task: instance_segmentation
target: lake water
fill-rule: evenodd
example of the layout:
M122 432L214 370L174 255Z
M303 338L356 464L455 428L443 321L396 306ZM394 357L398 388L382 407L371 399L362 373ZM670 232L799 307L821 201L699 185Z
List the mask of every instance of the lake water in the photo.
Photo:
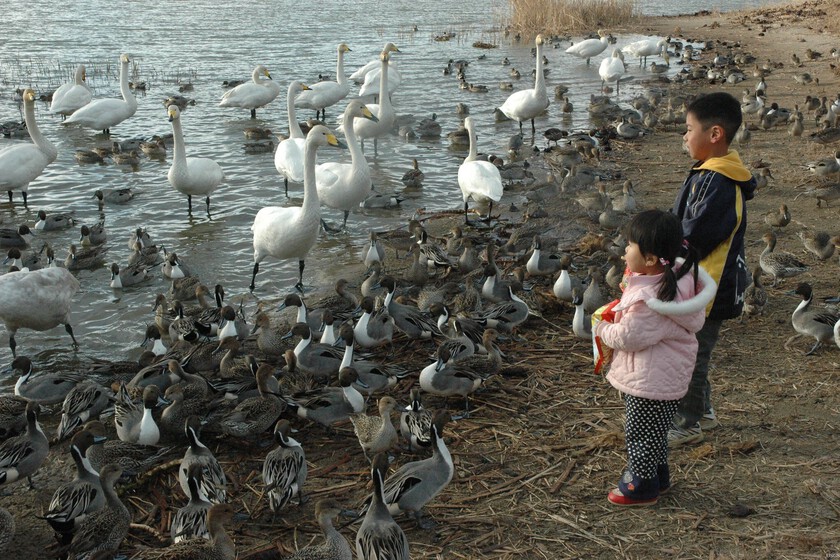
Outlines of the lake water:
M209 286L222 282L229 296L246 295L253 258L250 227L259 208L268 205L300 204L301 187L293 187L287 202L271 154L245 154L243 129L264 125L276 132L287 132L285 91L290 79L315 80L320 72L334 76L336 44L346 42L353 50L345 56L347 74L376 57L386 41L394 41L403 53L393 54L404 80L392 99L398 114L424 118L436 113L445 133L458 127L455 104L467 103L477 123L480 151L502 152L515 128L513 123L494 124L491 112L509 95L497 87L510 71L499 62L506 56L523 74L515 88L532 87L530 45L509 42L499 32L507 4L498 0L464 2L293 2L289 0L253 0L249 3L190 0L175 3L81 0L60 5L42 0L5 0L4 5L5 32L0 39L0 121L21 119L13 90L27 85L44 92L70 80L76 63L85 63L96 98L120 96L117 77L119 53L129 53L135 64L135 80L149 84L134 117L112 128L112 139L121 140L171 132L162 100L177 91L177 81L193 83L195 104L182 115L188 155L211 157L222 166L228 180L213 194L211 218L204 213L202 200L194 201L194 214L188 217L186 199L171 188L166 177L170 162L143 160L137 170L113 165L78 165L73 151L106 142L102 136L87 129L67 128L39 102L37 112L40 129L59 149L58 159L29 188L29 211L22 206L18 194L10 206L3 192L0 213L4 227L35 222L37 211L73 212L81 224L105 220L110 246L108 262L126 263L128 234L140 225L147 228L155 242L179 253ZM394 135L381 141L377 158L367 147L376 189L384 193L401 189L400 178L416 157L427 176L424 188L394 209L351 214L346 235L322 236L307 260L306 285L326 288L339 276L356 277L361 273L360 254L370 229L388 229L403 224L416 209L438 210L456 208L462 203L456 175L464 154L450 150L447 139L408 142ZM73 325L82 349L80 355L121 356L135 352L146 322L151 322L154 295L169 288L156 270L152 282L119 293L109 288L110 273L104 269L78 273L82 288L73 311ZM549 96L557 83L569 84L576 113L562 120L555 104L538 123L539 130L552 126L586 129L588 96L598 91L598 56L589 67L558 49L547 48ZM265 64L284 92L252 121L246 110L218 107L222 79L248 78L256 64ZM69 340L61 328L40 334L22 330L18 335L19 353L37 356L36 363L48 364L68 355ZM297 263L266 260L257 279L256 298L277 297L296 283ZM705 4L681 1L664 5L642 2L642 11L652 14L695 12L700 9L735 9L763 2L723 1ZM487 94L460 91L456 78L442 73L449 58L470 60L468 80L490 86ZM107 207L101 216L92 197L96 189L132 187L138 196L128 205ZM52 243L60 260L78 237L77 230L39 236ZM332 149L322 149L318 161L350 157ZM0 364L10 362L6 335L0 339ZM471 46L475 40L500 44L498 49L482 51ZM450 42L435 42L433 36L447 30L458 33ZM328 124L333 127L343 105L329 109ZM620 98L628 99L639 89L630 82ZM620 34L618 47L640 37ZM321 209L328 220L339 220L339 212ZM641 75L639 68L628 60L628 72ZM313 116L311 111L300 111L299 121ZM0 149L10 142L0 138Z

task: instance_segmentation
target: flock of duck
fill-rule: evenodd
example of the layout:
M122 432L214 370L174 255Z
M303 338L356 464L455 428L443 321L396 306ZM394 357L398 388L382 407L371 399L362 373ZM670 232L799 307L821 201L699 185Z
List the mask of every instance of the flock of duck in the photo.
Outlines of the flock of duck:
M448 424L470 414L470 398L492 375L505 374L503 344L522 341L518 332L529 317L539 316L547 294L574 307L570 330L581 339L591 339L589 314L612 298L623 274L623 238L611 236L636 208L635 190L628 180L618 192L606 192L607 173L587 164L600 158L611 138L634 139L650 128L662 99L654 93L633 100L634 110L623 110L608 97L593 96L590 112L616 119L615 125L587 135L549 129L544 136L555 143L540 156L560 169L560 176L531 189L526 197L536 203L559 197L577 201L576 215L589 215L603 230L580 239L574 254L546 251L549 218L536 212L502 244L494 242L504 227L491 227L493 205L504 196L503 168L479 155L472 118L463 120L470 149L457 174L463 197L464 226L453 226L448 238L435 238L415 215L405 228L373 233L362 253L369 275L354 294L355 279L336 281L335 293L314 302L303 295L305 260L321 233L321 205L343 211L344 220L371 195L370 170L359 142L391 135L397 121L390 97L401 78L389 59L400 51L392 42L351 80L363 81L360 97L349 100L340 120L345 142L323 124L312 124L305 136L295 117L295 106L314 110L319 118L351 93L342 56L351 49L342 43L337 48L337 80L306 85L293 80L288 87L289 136L277 145L274 164L286 183L303 183L302 206L269 206L259 210L252 225L254 254L250 289L265 258L298 260L298 288L276 307L263 301L252 316L225 301L224 287L207 288L180 255L156 247L148 231L138 228L127 241L132 253L128 266L110 265L115 290L140 285L155 265L171 283L171 290L154 298L154 324L146 330L147 347L138 362L100 362L81 373L36 373L33 362L19 352L15 335L19 329L46 330L62 324L78 349L68 313L80 285L72 271L105 264L104 226L81 226L79 246L73 244L62 268L46 246L47 263L24 253L32 240L28 224L0 235L13 269L0 277L0 318L5 323L14 360L8 370L18 377L14 395L0 396L0 489L33 477L46 461L51 446L38 417L61 403L55 441L69 440L76 476L58 487L41 517L56 531L55 554L71 558L112 558L127 536L133 516L117 492L121 477L142 476L177 454L178 483L187 499L170 521L171 544L159 558L233 559L238 553L228 530L236 516L224 467L206 442L252 450L271 431L277 447L261 454L264 501L274 515L306 502L308 467L305 451L311 423L330 430L350 422L369 469L373 492L354 515L356 556L361 559L409 557L410 540L394 516L411 513L421 528L432 524L422 511L451 481L456 470L443 433ZM138 105L127 84L129 57L121 56L121 99L92 100L80 66L74 82L54 92L51 111L67 115L66 122L105 132L133 115ZM42 135L35 118L35 91L23 92L26 123L32 141L0 150L0 188L21 192L27 204L27 188L56 157L56 148ZM187 157L181 121L187 106L173 101L166 109L173 132L173 162L168 174L170 185L189 199L203 196L209 214L211 193L225 180L220 166L210 159ZM545 82L543 46L551 39L535 37L535 87L512 93L499 110L520 125L540 117L550 104ZM767 297L760 280L762 270L776 281L808 270L793 254L774 251L776 234L768 232L744 313L760 314ZM813 351L833 338L840 346L840 314L830 309L813 309L811 286L802 283L796 290L803 300L791 316L796 333L817 339ZM352 548L333 523L348 512L334 499L322 499L314 506L324 543L302 549L290 557L352 559ZM280 88L261 64L250 81L229 89L219 104L255 111L277 98ZM670 39L653 38L624 47L642 63L650 55L669 57ZM606 50L610 37L604 32L571 46L566 52L588 61ZM804 245L822 260L831 257L840 237L805 232ZM762 91L744 102L744 112L782 123L778 104L765 109L766 81ZM617 50L600 65L603 84L622 81L624 54ZM71 216L40 213L34 230L74 227ZM316 163L318 149L349 148L352 163ZM423 399L463 398L463 410L456 414L424 407ZM434 356L423 366L402 367L399 355L425 347ZM401 435L413 458L391 473L390 461ZM823 178L840 174L840 154L810 167ZM15 519L0 507L0 551L11 539ZM677 122L686 100L671 96L660 120ZM99 205L130 202L130 191L98 191ZM766 220L777 231L791 221L785 206ZM481 223L470 220L469 200L490 207ZM391 264L387 249L411 253L411 265ZM417 161L407 180L423 184ZM714 62L706 70L724 74L731 66ZM824 188L813 197L833 201L829 186ZM798 107L783 122L802 122ZM582 262L588 273L584 281L573 272ZM838 109L830 105L824 118L837 120ZM367 415L369 397L373 397L378 415Z

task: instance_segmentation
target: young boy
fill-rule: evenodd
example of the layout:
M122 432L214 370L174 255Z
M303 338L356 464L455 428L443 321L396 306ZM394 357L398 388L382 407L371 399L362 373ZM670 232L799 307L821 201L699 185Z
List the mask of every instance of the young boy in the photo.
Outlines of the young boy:
M698 253L702 266L718 284L717 295L706 311L706 320L702 329L696 334L699 348L688 392L680 402L668 438L671 447L703 440L703 428L710 430L718 425L711 403L711 391L708 374L710 356L716 344L723 320L738 317L742 312L744 292L747 286L747 271L744 255L744 236L746 228L746 201L753 198L757 182L743 164L737 152L729 147L742 121L741 104L727 92L715 92L698 98L688 106L686 118L687 130L683 138L685 147L695 162L678 194L672 211L681 218L685 239Z

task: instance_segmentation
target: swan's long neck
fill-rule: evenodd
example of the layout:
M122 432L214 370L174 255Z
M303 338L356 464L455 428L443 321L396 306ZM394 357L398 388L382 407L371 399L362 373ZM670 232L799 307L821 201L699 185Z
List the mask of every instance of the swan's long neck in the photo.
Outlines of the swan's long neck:
M338 54L337 60L336 75L336 80L339 85L344 86L348 83L345 75L344 66L344 53L343 49L339 49Z
M305 137L296 119L296 114L294 104L294 98L297 92L291 86L288 91L287 102L287 112L289 123L290 138L303 138Z
M320 215L320 204L316 184L315 167L317 148L318 147L308 140L306 141L304 153L304 199L301 207L303 216L316 215Z
M180 119L179 117L172 120L173 138L173 160L172 167L176 169L180 172L186 170L186 163L185 146Z
M380 115L381 115L385 107L390 107L390 101L388 87L388 80L389 60L387 56L382 62L380 77L379 104L380 104Z
M536 46L536 66L535 89L537 95L544 97L546 96L546 88L543 70L543 65L542 44L538 43Z
M84 86L84 75L85 69L84 65L80 65L76 68L75 77L74 81L76 85Z
M469 143L469 153L463 162L468 162L473 161L477 159L477 143L476 134L474 130L473 126L468 127Z
M129 62L121 62L120 79L120 90L123 98L130 108L136 111L137 105L137 101L130 89L128 78L128 72Z
M260 85L264 84L259 70L258 68L253 71L252 76L252 80L255 84Z
M354 128L354 122L355 116L348 111L344 113L343 122L343 128L348 147L351 157L351 162L354 168L358 165L367 164L356 136Z
M46 155L51 163L57 158L57 149L47 138L43 136L37 124L35 113L35 106L34 101L30 102L24 102L25 114L25 121L27 129L34 144Z

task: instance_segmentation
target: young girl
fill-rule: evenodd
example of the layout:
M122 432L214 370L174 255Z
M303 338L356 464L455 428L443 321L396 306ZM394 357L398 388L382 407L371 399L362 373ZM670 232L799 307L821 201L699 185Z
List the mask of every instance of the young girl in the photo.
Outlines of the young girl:
M711 277L699 267L690 247L684 260L676 260L683 246L682 225L675 215L657 209L636 214L627 228L625 258L628 271L625 277L626 286L620 301L614 308L615 321L596 324L593 334L599 336L604 344L615 350L607 379L624 397L626 413L626 439L628 465L618 484L608 495L609 502L620 505L646 505L656 503L659 495L670 487L667 434L679 400L686 393L694 365L698 345L694 334L704 325L706 307L714 297L716 286Z

